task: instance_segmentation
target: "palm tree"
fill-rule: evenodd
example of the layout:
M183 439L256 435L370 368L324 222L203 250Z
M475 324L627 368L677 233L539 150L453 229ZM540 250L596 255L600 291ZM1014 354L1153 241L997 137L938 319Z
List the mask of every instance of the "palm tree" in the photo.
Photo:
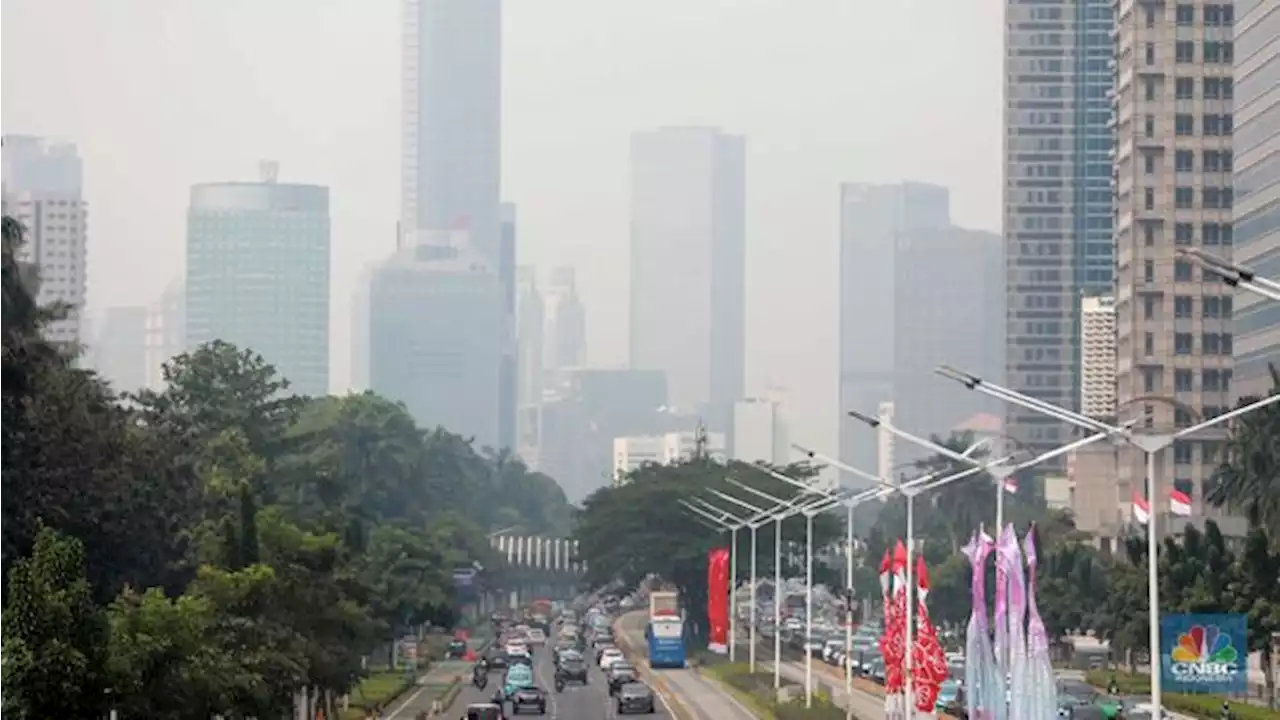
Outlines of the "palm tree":
M1252 525L1266 528L1272 537L1280 536L1280 404L1274 404L1243 416L1231 423L1223 464L1216 470L1206 494L1206 500L1216 506L1243 513ZM1274 364L1269 368L1273 381L1272 394L1280 393L1280 373ZM1256 402L1261 398L1250 397L1240 400L1240 406Z
M993 479L986 472L976 476L939 488L923 498L936 510L931 521L941 523L950 542L952 554L957 554L972 533L985 523L989 525L994 523L996 497ZM931 473L950 474L970 467L940 453L918 461L914 464L920 474ZM972 432L952 433L948 438L931 437L932 441L957 453L964 453L974 445L975 438ZM976 460L984 460L989 453L983 448L967 453Z

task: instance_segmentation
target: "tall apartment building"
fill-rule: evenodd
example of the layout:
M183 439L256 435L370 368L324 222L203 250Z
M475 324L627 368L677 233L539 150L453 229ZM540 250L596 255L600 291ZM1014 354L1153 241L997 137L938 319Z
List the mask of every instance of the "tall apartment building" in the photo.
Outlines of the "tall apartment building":
M515 204L504 202L501 206L500 238L496 270L503 295L503 312L499 330L500 369L498 405L498 443L496 447L515 450L517 443L517 419L519 402L518 353L517 326L516 255L517 217Z
M536 268L525 266L517 269L516 291L517 397L516 435L517 439L515 449L524 461L532 467L538 462L539 432L539 415L543 400L543 370L544 302L537 285Z
M120 393L126 392L133 393L147 386L147 330L148 308L144 306L108 307L104 313L102 323L90 348L94 369L111 384L113 391Z
M725 433L732 424L732 404L743 396L744 383L745 291L745 142L742 137L727 135L715 128L675 127L634 134L631 143L630 330L630 367L665 372L671 407L703 414L710 428Z
M1175 255L1178 247L1230 245L1232 223L1232 6L1230 2L1149 3L1121 0L1117 13L1117 48L1115 188L1116 215L1117 415L1120 420L1134 419L1157 431L1172 431L1220 413L1232 405L1232 293L1229 287ZM1162 454L1156 472L1162 489L1172 485L1192 496L1196 514L1202 509L1202 483L1211 476L1220 455L1220 431L1180 443ZM1119 464L1119 497L1128 499L1146 475L1139 452L1124 452ZM1167 491L1150 499L1154 513L1167 511Z
M1080 413L1090 417L1111 419L1116 411L1116 314L1114 298L1104 296L1081 299L1081 337L1079 342L1081 375Z
M186 350L185 317L185 287L182 279L175 279L168 284L158 300L148 304L146 315L145 364L146 368L145 387L158 391L163 390L165 386L163 366Z
M70 344L85 341L83 321L87 288L87 205L83 199L83 166L75 146L26 135L4 135L2 142L3 187L2 192L3 214L17 220L24 227L24 245L19 249L18 261L35 266L39 280L36 300L44 307L60 302L65 308L66 316L46 326L46 337L51 341Z
M583 366L586 362L585 309L577 291L575 270L571 267L558 267L552 270L544 304L545 326L543 345L543 368L553 370Z
M614 459L613 476L615 484L625 483L627 474L647 464L671 464L692 458L697 449L700 431L666 433L661 435L622 437L614 438ZM722 433L706 432L703 452L713 456L722 456L726 449L726 436Z
M1234 177L1234 260L1271 279L1280 278L1280 5L1272 0L1237 0L1234 5ZM1234 396L1263 395L1271 390L1271 380L1267 367L1268 362L1280 364L1280 304L1247 291L1236 294L1234 312L1235 340ZM1206 250L1220 252L1226 248L1211 247Z
M791 455L788 427L778 402L759 398L746 398L735 403L731 453L735 460L752 463L761 461L775 465L787 465Z
M501 363L499 332L506 311L504 291L499 276L481 254L470 246L468 234L462 230L451 232L415 232L405 236L397 253L373 271L369 290L370 388L379 394L404 403L419 425L427 429L440 426L453 433L476 439L477 447L498 448Z
M185 296L187 348L221 339L259 354L291 383L291 392L310 395L326 395L329 389L330 229L328 187L277 182L278 165L268 162L261 164L261 181L199 184L192 187L187 222L186 284Z
M1112 293L1114 269L1112 222L1110 96L1113 85L1113 0L1006 0L1004 156L1004 236L1008 286L1005 379L1008 387L1053 404L1076 409L1079 397L1079 298ZM1005 409L1005 432L1033 450L1046 451L1069 440L1070 428L1044 415L1009 404ZM1062 470L1060 463L1044 468L1050 472Z

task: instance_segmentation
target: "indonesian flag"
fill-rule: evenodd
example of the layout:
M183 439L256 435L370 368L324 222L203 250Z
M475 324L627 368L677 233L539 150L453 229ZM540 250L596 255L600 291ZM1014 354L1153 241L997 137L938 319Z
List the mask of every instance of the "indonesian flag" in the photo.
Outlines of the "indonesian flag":
M1150 515L1150 506L1147 500L1141 495L1135 492L1132 499L1132 511L1133 519L1138 523L1144 525L1149 521Z
M1016 494L1018 491L1018 484L1016 478L1009 476L1003 480L1002 486L1005 493Z
M1170 509L1173 514L1184 517L1191 515L1191 499L1188 494L1174 488L1170 494Z

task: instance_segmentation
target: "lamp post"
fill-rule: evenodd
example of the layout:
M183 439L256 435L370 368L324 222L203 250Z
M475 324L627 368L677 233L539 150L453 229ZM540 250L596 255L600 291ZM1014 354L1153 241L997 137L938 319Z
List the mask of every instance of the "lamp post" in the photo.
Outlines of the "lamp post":
M1158 454L1178 440L1232 419L1280 402L1280 394L1273 395L1173 433L1138 433L1126 426L1114 426L984 380L979 377L945 365L937 368L938 374L961 383L968 388L1089 430L1114 437L1141 450L1145 455L1147 501L1153 504L1156 500L1157 481L1155 475L1155 461ZM1152 507L1147 523L1147 553L1149 620L1149 651L1152 703L1154 708L1162 709L1162 698L1159 623L1158 552L1157 515Z
M731 661L735 658L733 637L736 630L736 594L734 586L736 585L737 547L737 531L747 525L744 521L710 504L695 498L694 501L700 503L711 511L721 513L718 517L682 500L678 501L689 509L700 514L716 523L729 532L731 540L730 563L730 575L732 579L730 591L729 629L730 637L728 651Z
M1225 283L1234 288L1244 289L1275 301L1280 301L1280 282L1260 277L1251 269L1246 266L1239 265L1197 248L1179 248L1177 253L1208 272L1220 277Z

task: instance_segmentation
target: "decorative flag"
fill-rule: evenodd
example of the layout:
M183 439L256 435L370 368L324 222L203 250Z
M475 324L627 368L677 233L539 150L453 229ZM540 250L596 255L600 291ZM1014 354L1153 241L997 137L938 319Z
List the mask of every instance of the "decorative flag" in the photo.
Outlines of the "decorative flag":
M982 531L974 535L963 550L971 564L971 612L966 637L964 690L968 717L981 720L998 717L997 710L1004 705L1004 681L995 663L990 637L986 605L985 569L987 558L993 550L994 540Z
M904 545L899 540L894 547L891 567L892 573L891 600L886 606L885 641L882 647L882 654L885 665L885 720L904 720L907 716L907 705L905 695L905 679L904 672L906 624L906 605L907 599L905 576L907 553Z
M1135 522L1144 525L1148 522L1150 515L1150 506L1146 499L1140 493L1135 492L1132 499L1132 515Z
M1008 612L1008 650L1009 696L1010 708L1007 717L1011 720L1031 720L1025 713L1029 668L1025 630L1025 625L1027 606L1021 548L1013 525L1009 524L1002 533L997 549L999 560L1006 569Z
M1001 685L1002 697L1010 668L1010 653L1007 565L1002 561L1001 549L1005 541L1002 534L995 548L995 577L994 640L993 644L995 660ZM1003 698L994 717L998 720L1004 720L1008 717Z
M708 553L708 579L707 612L710 628L708 650L722 654L728 652L729 597L729 572L730 552L728 548L715 548Z
M1036 596L1037 566L1038 562L1033 525L1024 538L1024 549L1028 570L1028 640L1029 672L1024 706L1026 718L1055 718L1058 711L1058 705L1055 674L1052 667L1047 632L1038 610Z
M936 705L940 687L949 674L944 652L939 642L936 630L931 621L926 601L929 590L929 576L923 557L917 555L916 562L917 586L917 629L912 650L912 670L914 703L917 713L936 718Z
M1191 499L1189 495L1175 488L1170 493L1170 509L1172 513L1179 516L1186 517L1191 514Z
M1018 484L1016 478L1009 476L1003 480L1003 488L1006 493L1015 494L1018 492Z

